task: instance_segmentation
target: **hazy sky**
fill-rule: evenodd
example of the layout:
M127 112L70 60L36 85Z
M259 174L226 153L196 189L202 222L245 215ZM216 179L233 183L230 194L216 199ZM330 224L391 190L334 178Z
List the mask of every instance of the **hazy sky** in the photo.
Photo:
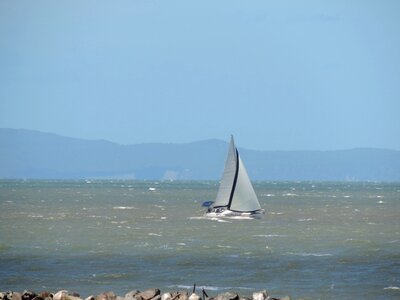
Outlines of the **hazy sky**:
M173 0L87 1L15 1L2 0L0 4L0 127L32 129L80 138L105 139L124 144L151 142L188 142L211 138L227 140L232 132L239 146L259 150L323 150L368 147L400 149L400 1L359 1L245 0L207 1Z

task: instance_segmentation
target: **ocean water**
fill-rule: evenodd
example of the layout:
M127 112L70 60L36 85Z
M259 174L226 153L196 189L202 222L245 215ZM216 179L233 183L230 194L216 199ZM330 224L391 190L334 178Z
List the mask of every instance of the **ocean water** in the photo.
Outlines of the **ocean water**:
M0 182L0 291L13 290L56 291L62 289L79 292L83 297L111 290L122 296L132 289L159 288L163 291L190 289L193 283L205 288L210 296L232 289L242 295L249 295L256 290L266 289L274 296L290 295L295 299L400 299L400 183L306 182L260 182L255 184L255 190L266 213L262 220L212 220L203 218L202 202L216 198L218 181L184 182L122 181L4 181Z

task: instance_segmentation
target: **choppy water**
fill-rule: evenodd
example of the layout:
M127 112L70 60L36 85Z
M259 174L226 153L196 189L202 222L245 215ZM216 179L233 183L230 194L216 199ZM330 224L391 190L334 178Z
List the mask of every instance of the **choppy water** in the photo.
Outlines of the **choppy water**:
M215 198L217 190L217 182L84 181L0 181L0 290L22 290L27 288L36 291L66 289L79 292L84 296L110 290L122 295L131 290L155 287L165 290L188 288L195 282L206 289L211 295L227 290L234 290L243 295L250 294L253 290L266 289L275 296L290 294L293 298L319 299L400 299L400 184L367 183L269 182L255 184L255 190L266 213L263 220L219 221L202 218L201 202Z

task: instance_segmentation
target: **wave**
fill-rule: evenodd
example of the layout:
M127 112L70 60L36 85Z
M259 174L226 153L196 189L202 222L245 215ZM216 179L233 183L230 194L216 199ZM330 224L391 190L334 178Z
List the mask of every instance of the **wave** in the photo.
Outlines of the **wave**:
M162 234L152 233L148 233L149 236L155 236L162 237Z
M201 216L197 217L190 217L187 219L192 220L208 220L220 222L225 223L232 223L227 220L225 220L220 218L212 217Z
M137 209L137 208L130 206L124 207L126 206L115 206L117 207L113 207L113 209L118 210L126 210Z
M260 234L258 235L253 235L253 237L263 237L267 238L278 237L287 237L287 235L273 234L266 234L264 235Z
M390 287L385 287L384 290L400 290L400 287L394 286L388 286Z
M203 289L207 291L213 291L230 290L252 290L252 288L244 287L228 287L210 286L201 286L196 285L196 288L199 289ZM189 290L193 288L193 286L183 285L171 285L167 287L170 288L174 288L185 289Z
M299 253L289 252L285 254L290 255L292 255L306 257L312 256L315 257L321 257L332 256L332 254L328 253Z

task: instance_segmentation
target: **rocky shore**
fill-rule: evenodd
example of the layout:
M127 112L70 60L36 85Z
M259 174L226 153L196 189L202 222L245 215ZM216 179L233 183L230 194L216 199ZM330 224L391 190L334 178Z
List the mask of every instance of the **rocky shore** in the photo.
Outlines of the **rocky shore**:
M111 291L102 293L98 295L91 295L82 299L79 293L71 293L65 290L62 290L55 293L47 291L36 293L32 291L26 290L22 292L9 291L5 292L0 292L0 300L292 300L288 295L282 298L276 298L268 294L266 290L254 292L249 296L241 296L234 292L229 292L223 293L210 297L203 288L200 294L195 294L195 286L190 294L187 290L181 291L166 292L162 293L159 289L151 289L143 291L133 290L122 296L117 295Z

